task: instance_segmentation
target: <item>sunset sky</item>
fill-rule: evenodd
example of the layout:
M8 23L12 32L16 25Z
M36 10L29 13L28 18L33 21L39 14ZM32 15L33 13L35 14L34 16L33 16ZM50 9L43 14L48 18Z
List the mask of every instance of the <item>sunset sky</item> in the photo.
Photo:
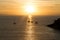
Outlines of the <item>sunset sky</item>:
M34 6L35 10L36 11L32 14L37 15L60 15L60 0L0 0L0 16L1 14L6 15L25 15L26 14L25 10L25 6L29 5ZM30 5L30 3L31 3L31 4Z

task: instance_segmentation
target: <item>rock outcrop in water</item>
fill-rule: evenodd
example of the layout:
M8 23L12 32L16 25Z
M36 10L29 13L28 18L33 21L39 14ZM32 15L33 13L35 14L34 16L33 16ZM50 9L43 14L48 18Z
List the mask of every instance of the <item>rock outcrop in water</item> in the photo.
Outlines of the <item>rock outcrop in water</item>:
M53 28L54 29L60 30L60 18L58 18L58 19L54 21L55 22L46 26Z

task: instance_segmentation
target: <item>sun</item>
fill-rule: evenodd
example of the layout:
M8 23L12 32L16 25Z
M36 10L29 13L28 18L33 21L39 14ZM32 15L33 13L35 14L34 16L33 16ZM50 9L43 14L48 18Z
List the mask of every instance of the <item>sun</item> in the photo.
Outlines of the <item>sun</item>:
M25 10L28 14L32 14L35 10L33 6L31 5L27 5L25 9Z
M34 12L34 8L31 6L27 6L26 9L27 12Z

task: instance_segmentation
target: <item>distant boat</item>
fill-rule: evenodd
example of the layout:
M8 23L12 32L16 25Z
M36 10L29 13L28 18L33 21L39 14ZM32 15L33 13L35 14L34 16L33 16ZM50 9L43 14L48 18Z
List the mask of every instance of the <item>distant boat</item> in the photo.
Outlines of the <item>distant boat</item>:
M36 24L38 24L37 20L35 23Z
M16 24L16 22L12 23L15 24Z
M54 21L55 22L46 26L53 28L54 29L60 30L60 18L58 18L58 19Z
M27 22L30 23L30 21Z
M33 23L33 21L30 22Z

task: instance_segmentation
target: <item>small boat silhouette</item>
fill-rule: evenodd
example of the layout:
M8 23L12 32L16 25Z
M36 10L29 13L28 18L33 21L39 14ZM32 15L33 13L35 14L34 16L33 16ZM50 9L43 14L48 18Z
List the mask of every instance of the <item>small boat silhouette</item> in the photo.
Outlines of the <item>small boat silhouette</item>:
M30 23L30 21L27 22Z
M30 22L33 23L33 21Z
M35 23L36 24L38 24L37 20Z
M15 24L16 24L16 22L12 23Z

